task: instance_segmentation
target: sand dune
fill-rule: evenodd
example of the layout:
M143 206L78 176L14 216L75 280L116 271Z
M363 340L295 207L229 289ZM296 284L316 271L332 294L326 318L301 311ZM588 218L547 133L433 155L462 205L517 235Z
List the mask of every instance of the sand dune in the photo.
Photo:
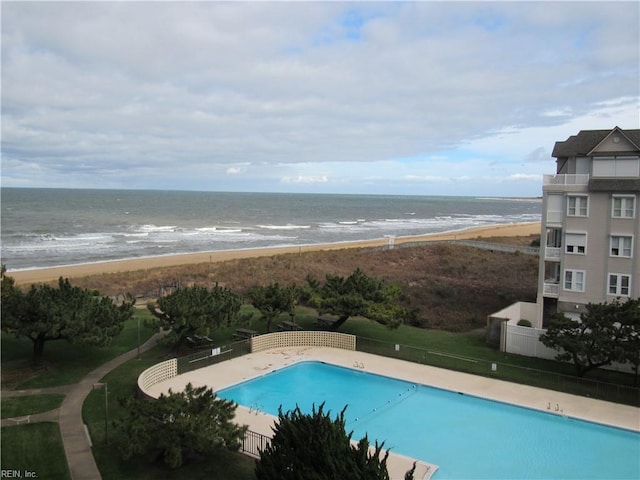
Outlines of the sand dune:
M372 240L299 246L228 250L141 258L137 259L90 263L78 265L27 270L8 272L18 284L26 284L52 281L60 277L74 278L105 273L113 273L179 265L226 261L234 259L275 255L287 253L296 253L308 251L384 246L390 242L388 238ZM447 233L416 236L396 237L393 241L397 244L408 242L435 240L444 240L501 237L533 235L540 232L540 222L535 222L518 224L508 224L485 226Z

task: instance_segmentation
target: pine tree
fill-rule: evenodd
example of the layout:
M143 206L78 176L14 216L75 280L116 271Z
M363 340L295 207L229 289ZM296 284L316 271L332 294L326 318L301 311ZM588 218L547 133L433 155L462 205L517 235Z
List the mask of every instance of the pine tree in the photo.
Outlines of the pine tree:
M256 466L256 477L260 480L332 480L337 479L370 480L388 480L387 460L389 452L382 454L384 442L380 444L376 442L373 454L369 452L370 444L366 436L354 446L352 442L352 433L346 434L344 414L347 406L333 420L328 412L324 412L324 403L317 408L313 405L312 414L303 414L298 407L285 413L280 408L272 440L265 450L260 452L260 459ZM415 467L406 474L405 479L409 480L413 478Z

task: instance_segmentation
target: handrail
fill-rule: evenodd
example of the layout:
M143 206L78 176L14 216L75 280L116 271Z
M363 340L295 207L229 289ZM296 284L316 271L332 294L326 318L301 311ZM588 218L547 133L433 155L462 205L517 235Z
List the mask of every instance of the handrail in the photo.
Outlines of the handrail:
M543 185L588 185L589 181L589 174L557 174L553 175L543 175Z

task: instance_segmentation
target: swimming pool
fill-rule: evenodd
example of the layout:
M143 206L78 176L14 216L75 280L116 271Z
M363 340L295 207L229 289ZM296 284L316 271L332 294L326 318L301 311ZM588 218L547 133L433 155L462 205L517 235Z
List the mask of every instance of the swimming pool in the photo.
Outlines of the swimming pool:
M378 439L394 452L435 464L440 467L433 478L437 480L462 479L640 479L640 434L633 432L487 400L319 362L301 362L291 366L219 391L218 396L276 416L280 405L287 411L298 405L304 412L310 412L313 404L325 403L325 409L337 414L347 404L346 418L348 431L354 430L354 440L368 433L370 440Z

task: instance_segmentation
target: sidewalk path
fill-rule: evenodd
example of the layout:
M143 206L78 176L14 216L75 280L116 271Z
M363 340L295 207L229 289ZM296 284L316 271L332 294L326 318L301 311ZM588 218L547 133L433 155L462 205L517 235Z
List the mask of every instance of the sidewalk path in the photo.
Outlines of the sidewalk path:
M28 390L8 391L2 391L2 397L11 397L50 393L62 393L66 394L60 408L30 416L30 422L43 421L58 421L60 428L66 458L72 480L97 480L101 479L85 429L82 414L82 406L84 401L93 388L94 384L99 382L106 374L127 361L137 357L138 347L119 356L104 364L89 373L79 382L75 384L57 387ZM147 351L156 345L162 334L158 332L140 347L141 352ZM1 426L16 425L15 420L2 419Z

